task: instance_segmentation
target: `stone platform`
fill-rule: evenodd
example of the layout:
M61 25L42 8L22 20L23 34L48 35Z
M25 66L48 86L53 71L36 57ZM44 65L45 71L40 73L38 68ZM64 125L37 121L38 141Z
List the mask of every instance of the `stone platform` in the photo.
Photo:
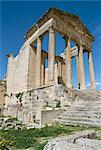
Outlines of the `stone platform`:
M53 85L37 88L39 89L33 89L29 91L22 93L21 97L21 92L18 98L18 94L15 94L8 98L8 102L6 101L7 106L6 104L4 111L4 115L13 117L17 117L19 120L28 125L31 124L33 127L33 125L42 127L43 125L47 124L51 124L55 122L66 125L83 125L97 126L101 126L101 93L100 91L90 90L80 91L82 90L71 90L62 85L56 84L58 85Z

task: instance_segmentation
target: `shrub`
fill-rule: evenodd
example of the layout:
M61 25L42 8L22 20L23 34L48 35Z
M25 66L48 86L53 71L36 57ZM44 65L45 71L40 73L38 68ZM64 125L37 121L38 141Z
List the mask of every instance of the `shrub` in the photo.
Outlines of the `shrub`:
M57 101L56 107L60 107L61 104L60 101Z

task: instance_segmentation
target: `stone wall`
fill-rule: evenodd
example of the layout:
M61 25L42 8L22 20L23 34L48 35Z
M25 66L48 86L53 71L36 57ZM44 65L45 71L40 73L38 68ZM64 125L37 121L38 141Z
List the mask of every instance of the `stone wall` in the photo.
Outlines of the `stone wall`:
M6 86L6 82L4 81L0 81L0 108L1 110L4 106L5 100L5 96Z
M36 56L36 52L35 48L30 47L29 54L28 68L28 76L27 85L27 89L32 89L34 87L35 83L35 73L36 69L35 71L36 67L35 69L36 63L36 58L35 54Z
M7 79L7 94L16 93L21 92L25 90L26 92L27 88L28 67L29 51L29 47L27 47L25 48L19 52L19 56L18 54L14 59L13 56L10 56L8 60L7 78L6 81Z
M68 94L68 89L64 87L61 85L52 85L50 86L46 86L36 89L31 90L26 92L18 93L12 95L6 96L8 100L5 106L4 113L4 115L9 116L16 117L20 120L24 122L26 124L32 123L36 123L41 124L42 114L42 111L45 110L49 110L51 109L52 111L57 109L61 109L65 107L65 106L69 106L71 103L73 98L73 94L71 99L71 94ZM53 113L55 114L50 116L52 116L51 121L54 118L56 113ZM46 119L45 121L43 120L42 122L50 122ZM49 114L45 115L48 116L48 115Z
M52 125L54 121L54 119L58 118L57 117L61 112L61 110L59 109L57 110L50 110L42 111L41 114L41 124L44 125L49 124L47 125Z

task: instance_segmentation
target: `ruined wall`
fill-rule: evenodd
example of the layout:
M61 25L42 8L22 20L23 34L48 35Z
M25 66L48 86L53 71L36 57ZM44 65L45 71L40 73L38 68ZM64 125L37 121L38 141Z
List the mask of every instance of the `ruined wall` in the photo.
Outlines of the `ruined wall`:
M49 122L47 118L46 119L45 120L45 115L43 121L42 119L42 111L45 110L50 110L48 109L55 110L60 109L71 104L72 100L71 101L70 96L68 93L67 89L61 85L55 85L53 86L47 86L42 88L31 90L32 91L23 92L22 95L13 94L11 97L8 97L9 104L8 102L7 108L4 109L4 115L9 116L16 117L20 120L24 122L22 123L28 124L34 122L39 124L46 123L46 121ZM51 114L51 120L49 121L52 121L56 114L55 113L53 117ZM46 114L47 117L48 117L49 114ZM74 100L74 97L73 98Z
M0 109L2 109L4 107L5 99L6 86L6 82L4 81L0 81Z
M19 55L17 55L14 59L11 55L8 60L7 78L7 94L11 95L9 94L14 93L18 93L23 91L27 91L28 88L31 88L34 83L34 71L35 73L34 66L34 55L35 57L33 49L29 46L26 46L26 47L20 50Z
M41 114L41 125L47 125L45 124L52 125L54 120L55 118L56 120L56 118L61 112L60 108L59 110L50 110L42 111Z
M36 67L35 69L36 65L36 58L35 54L36 56L36 52L35 48L30 47L29 54L28 67L28 75L27 84L27 88L28 90L34 88L35 82L35 75Z

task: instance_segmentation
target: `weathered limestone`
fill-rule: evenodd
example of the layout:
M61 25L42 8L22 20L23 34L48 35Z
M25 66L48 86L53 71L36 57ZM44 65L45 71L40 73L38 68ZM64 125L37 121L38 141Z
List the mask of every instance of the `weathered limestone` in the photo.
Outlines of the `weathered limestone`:
M78 89L80 89L80 75L79 71L80 73L79 68L79 56L77 54L76 58L76 62L77 74L78 85Z
M88 54L89 64L90 75L91 83L91 89L95 89L96 88L95 83L94 70L93 61L92 56L92 52L91 50Z
M27 86L28 91L29 90L33 88L36 82L35 83L35 78L36 68L33 66L36 66L36 49L31 46L30 46L29 50L29 54L28 67L28 73Z
M54 70L55 56L55 32L53 28L50 28L49 31L49 47L48 60L48 79L50 83L53 82L54 82Z
M45 60L44 56L42 57L41 58L41 85L45 85Z
M79 70L80 84L80 89L85 90L86 89L85 82L85 77L84 66L83 53L83 45L81 44L79 48Z
M6 82L1 80L0 81L0 110L4 107L5 99L6 86ZM0 113L1 113L1 112L0 111Z
M65 57L66 61L66 86L70 88L72 88L72 69L71 56L71 52L70 39L69 38L65 40L67 40L66 43L67 41L66 46L66 59Z
M40 86L41 84L41 52L42 46L42 42L40 37L38 37L37 40L37 50L36 54L37 52L36 57L36 86Z
M101 148L101 142L100 140L92 139L95 138L96 132L92 130L86 130L88 131L83 131L73 134L66 136L66 135L62 137L57 137L53 139L50 139L46 145L45 146L43 150L54 150L52 149L57 150L100 150Z
M54 19L52 18L50 19L44 24L39 28L37 30L27 41L26 43L25 41L25 46L28 42L30 44L34 41L40 36L44 34L53 24L54 23Z
M58 61L58 77L61 77L62 73L61 75L62 71L60 70L62 69L62 67L61 69L62 65L60 61Z
M74 95L75 95L74 98L75 99L70 106L70 107L65 108L63 113L60 114L55 121L58 123L65 125L72 125L89 126L94 126L101 127L101 92L99 91L86 91L88 90L84 91L80 90L78 91L73 91Z

